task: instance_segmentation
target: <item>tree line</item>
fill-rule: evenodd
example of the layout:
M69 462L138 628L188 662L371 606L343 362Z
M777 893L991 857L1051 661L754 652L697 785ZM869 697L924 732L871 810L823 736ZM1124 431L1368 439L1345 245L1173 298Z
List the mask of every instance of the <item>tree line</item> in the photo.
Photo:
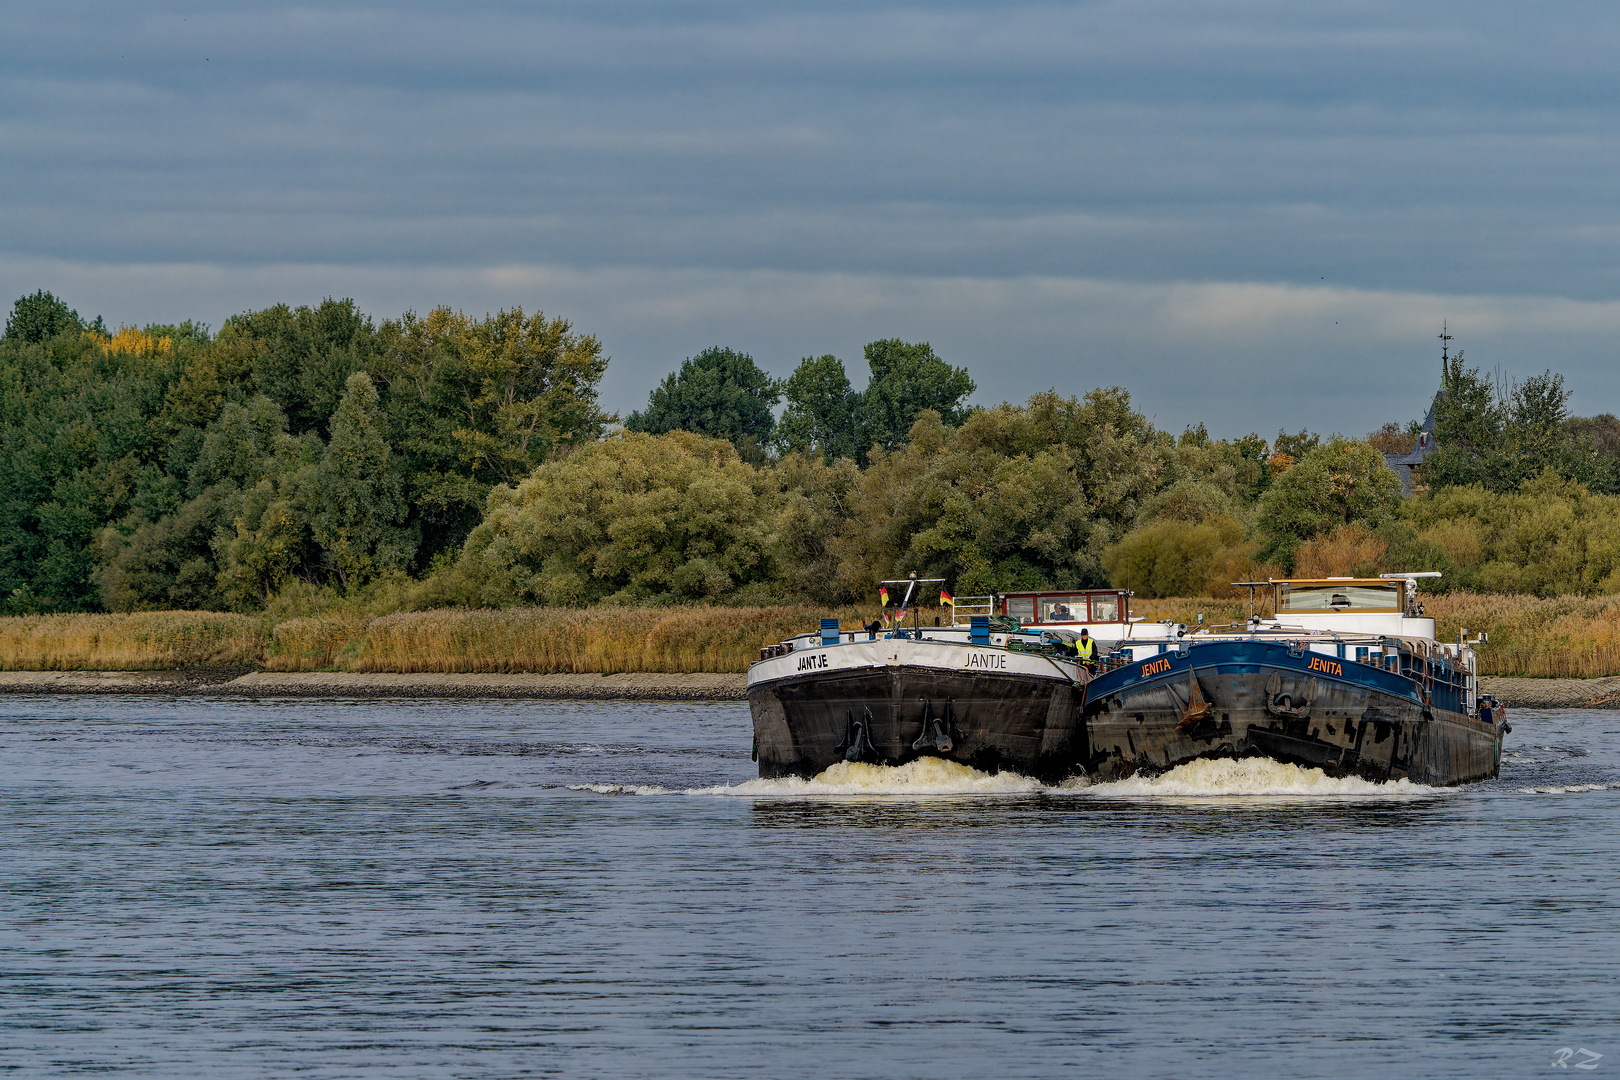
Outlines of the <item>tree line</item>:
M972 408L973 378L923 344L885 338L865 346L866 386L857 392L839 357L807 356L786 379L772 379L748 354L717 346L680 363L623 422L599 408L598 389L608 363L599 341L562 319L512 308L478 320L444 307L375 322L348 299L240 313L215 332L195 323L107 329L43 290L14 303L0 346L0 612L186 608L259 610L301 590L341 598L385 595L394 606L862 600L875 580L915 570L951 579L957 591L1115 585L1148 596L1216 594L1257 575L1443 569L1442 586L1552 593L1619 591L1620 420L1571 417L1558 375L1499 385L1453 359L1436 400L1435 451L1416 496L1405 493L1380 453L1409 449L1417 424L1392 424L1362 440L1300 432L1217 440L1200 425L1175 435L1152 426L1120 387Z

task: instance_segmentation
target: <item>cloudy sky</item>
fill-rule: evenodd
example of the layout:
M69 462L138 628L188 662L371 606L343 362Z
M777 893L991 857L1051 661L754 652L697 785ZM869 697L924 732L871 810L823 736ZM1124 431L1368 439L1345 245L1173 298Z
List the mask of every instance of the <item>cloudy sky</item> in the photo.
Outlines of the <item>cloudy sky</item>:
M1300 427L1354 434L1420 414L1436 383L1442 319L1475 364L1510 374L1563 371L1581 413L1620 410L1620 7L1592 2L1338 2L918 3L536 2L377 5L0 2L0 286L10 298L43 286L109 323L223 319L243 309L350 295L378 318L445 303L478 314L513 304L563 315L602 339L613 360L603 391L609 408L638 408L658 377L709 344L731 344L784 376L803 355L837 353L862 383L861 344L879 336L923 340L978 379L980 403L1120 384L1165 428L1203 420L1217 436Z

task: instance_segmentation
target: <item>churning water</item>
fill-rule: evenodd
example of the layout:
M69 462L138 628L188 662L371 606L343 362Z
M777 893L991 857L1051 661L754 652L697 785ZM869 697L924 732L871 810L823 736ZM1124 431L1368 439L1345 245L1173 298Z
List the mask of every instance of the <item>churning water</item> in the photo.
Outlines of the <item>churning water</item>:
M1458 790L1372 785L1263 761L1199 763L1153 779L1055 788L930 760L897 770L844 765L810 782L752 780L747 709L737 704L256 702L120 698L0 698L0 1072L31 1076L104 1072L149 1077L457 1077L1508 1076L1620 1069L1620 713L1516 711L1501 780Z

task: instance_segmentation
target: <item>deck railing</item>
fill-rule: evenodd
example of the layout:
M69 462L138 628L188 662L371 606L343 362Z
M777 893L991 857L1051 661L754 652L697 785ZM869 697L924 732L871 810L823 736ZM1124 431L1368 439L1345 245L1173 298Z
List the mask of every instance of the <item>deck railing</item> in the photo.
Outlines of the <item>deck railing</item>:
M970 625L972 617L976 615L991 616L995 615L995 596L964 596L957 599L952 608L952 626Z

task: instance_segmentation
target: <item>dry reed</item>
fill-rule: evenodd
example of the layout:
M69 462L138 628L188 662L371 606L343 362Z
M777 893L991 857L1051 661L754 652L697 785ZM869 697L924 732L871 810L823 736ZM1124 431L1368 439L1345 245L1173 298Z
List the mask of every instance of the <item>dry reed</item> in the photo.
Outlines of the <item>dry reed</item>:
M0 619L0 670L134 670L215 664L252 665L274 671L618 673L744 672L763 645L817 629L821 617L837 617L850 629L875 616L874 609L794 607L661 607L657 608L522 608L502 610L445 609L368 618L357 614L331 614L285 620L271 627L247 616L202 612L175 612L128 615L67 615ZM930 625L938 611L925 607L921 617Z
M837 617L847 630L871 618L875 613L854 608L766 607L750 608L684 607L640 609L585 609L529 608L475 611L448 609L384 616L369 623L355 671L398 672L668 673L742 672L758 657L760 646L817 629L821 617ZM931 624L936 613L928 608L925 620Z
M617 673L743 672L762 645L817 629L821 617L837 617L848 630L874 617L874 608L739 607L445 609L368 618L354 613L285 620L271 627L249 616L204 612L161 612L120 615L59 615L0 618L0 670L145 670L207 665L253 665L276 671ZM1586 678L1620 674L1620 598L1537 597L1451 593L1422 597L1442 640L1455 640L1460 629L1488 632L1491 642L1479 650L1480 671L1485 674ZM1249 613L1247 597L1132 599L1133 616L1193 624L1202 612L1207 626L1241 622ZM939 610L923 608L920 621L931 626ZM1257 590L1258 610L1270 614L1264 590Z
M264 649L264 634L261 622L248 616L210 612L151 612L127 614L70 614L0 618L0 670L155 670L207 665L239 666L258 664Z
M264 669L273 671L351 670L363 647L368 621L361 616L336 614L291 619L278 623L270 633L262 662Z

